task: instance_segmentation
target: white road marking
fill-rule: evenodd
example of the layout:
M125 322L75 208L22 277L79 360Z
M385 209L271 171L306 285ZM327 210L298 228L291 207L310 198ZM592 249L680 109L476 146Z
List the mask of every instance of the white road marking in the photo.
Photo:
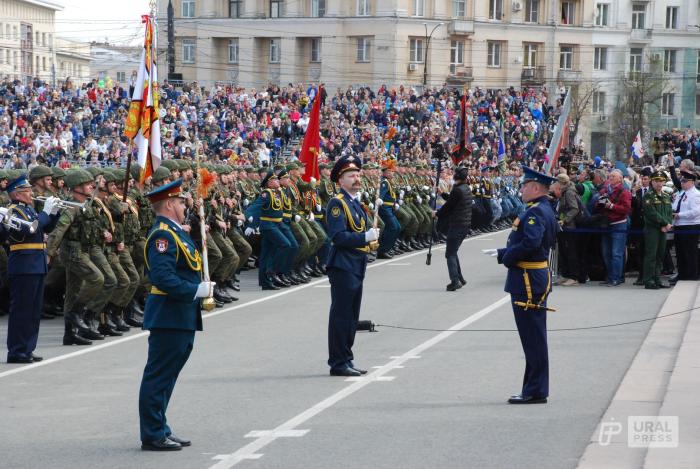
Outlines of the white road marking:
M144 331L118 339L107 341L98 345L87 346L79 350L54 357L45 359L42 361L0 372L0 379L13 375L45 366L101 350L140 338L148 336L149 331ZM328 282L328 278L322 278L309 283L284 290L277 293L266 296L234 306L229 307L210 313L203 315L203 319L211 318L236 310L264 302L308 288L318 285L324 282ZM425 254L427 250L422 250L402 255L401 259L405 259ZM366 268L371 269L385 265L394 261L386 260L384 261L375 261ZM445 245L434 246L433 250L438 250L445 249ZM478 239L483 235L478 236L466 239L465 242Z
M349 377L344 380L347 382L354 382L368 380L366 381L388 382L392 381L396 378L392 376L384 376L372 377L372 375L366 375L368 376L353 377Z
M287 431L292 430L344 399L352 395L392 370L398 365L402 365L412 358L418 357L423 352L448 338L455 333L487 315L493 311L510 302L510 297L506 296L488 306L451 327L447 330L436 335L402 355L398 356L388 363L370 374L365 378L351 384L273 429L271 433L261 437L232 453L219 455L212 458L219 461L209 469L228 469L247 459L259 455L258 451L275 441L275 432Z
M398 365L393 367L396 369L402 369L405 367L401 365ZM378 369L383 367L385 365L379 365L378 366L374 366L371 368L375 369Z
M389 266L408 266L413 265L410 263L390 263Z
M403 358L410 359L418 359L423 358L419 355L415 355L417 356L411 356L405 357ZM392 356L389 358L394 359L401 358L404 356Z
M266 436L273 436L277 438L301 437L308 433L311 430L305 429L307 430L300 430L276 431L272 430L252 431L245 435L245 438L260 438Z

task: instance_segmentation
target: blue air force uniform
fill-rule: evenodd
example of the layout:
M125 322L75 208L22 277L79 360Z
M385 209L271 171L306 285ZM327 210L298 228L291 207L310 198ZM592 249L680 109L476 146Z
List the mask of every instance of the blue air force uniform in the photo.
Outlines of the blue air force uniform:
M367 263L367 256L370 250L364 233L371 227L366 213L358 201L345 191L341 189L340 193L328 201L326 212L326 223L331 245L327 262L327 271L331 287L331 302L328 331L328 349L329 355L328 364L331 369L331 373L351 376L359 373L353 363L354 356L352 350L360 312L364 279ZM331 178L335 183L344 171L359 170L361 163L358 157L342 157L334 166ZM351 370L349 374L344 374L347 370Z
M401 226L394 212L394 207L398 200L390 180L383 177L380 186L380 193L379 198L384 202L379 209L379 213L380 217L384 223L384 229L380 239L379 254L384 254L392 249L401 232Z
M515 221L505 249L498 249L498 262L505 265L508 269L505 291L511 294L512 308L526 360L526 364L521 395L512 397L508 402L515 403L529 403L546 402L549 392L547 335L546 330L547 298L551 290L551 276L548 265L549 251L555 244L558 227L556 218L546 195L528 203L526 209ZM525 182L534 181L549 185L554 179L525 168Z
M52 231L58 221L58 215L50 215L44 212L37 213L33 206L16 201L9 208L9 213L13 216L29 222L38 221L38 227L33 234L27 225L22 225L20 230L6 229L6 235L9 242L8 273L10 289L10 301L7 344L8 350L8 362L33 362L33 353L36 348L43 305L44 282L47 271L47 259L43 234ZM19 189L32 187L26 182L26 177L23 175L10 182L7 189L9 193Z
M201 302L195 298L201 280L202 258L190 236L175 222L163 216L157 216L148 236L144 250L147 270L152 287L145 306L143 328L150 331L148 355L141 384L139 398L140 436L143 444L151 444L168 438L171 434L165 415L177 378L192 352L195 330L202 330ZM176 197L180 195L181 178L155 190L147 195L152 202L168 197Z

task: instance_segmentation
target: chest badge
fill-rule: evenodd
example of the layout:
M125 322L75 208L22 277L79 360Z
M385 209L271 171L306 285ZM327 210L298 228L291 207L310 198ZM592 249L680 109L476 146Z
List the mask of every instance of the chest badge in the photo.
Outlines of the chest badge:
M163 238L160 238L155 241L155 245L158 252L160 253L164 253L167 251L168 247L168 240Z
M333 207L331 211L332 216L337 218L338 217L340 216L340 208L336 206L337 207Z

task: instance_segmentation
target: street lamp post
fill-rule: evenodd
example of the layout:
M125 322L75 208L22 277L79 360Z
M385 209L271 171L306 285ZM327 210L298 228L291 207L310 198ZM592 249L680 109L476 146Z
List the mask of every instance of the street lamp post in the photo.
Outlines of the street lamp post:
M425 52L424 63L423 84L424 90L427 86L427 68L429 49L430 41L434 32L441 26L445 23L441 22L433 27L432 31L428 35L428 27L427 23L423 23L425 30L426 45Z

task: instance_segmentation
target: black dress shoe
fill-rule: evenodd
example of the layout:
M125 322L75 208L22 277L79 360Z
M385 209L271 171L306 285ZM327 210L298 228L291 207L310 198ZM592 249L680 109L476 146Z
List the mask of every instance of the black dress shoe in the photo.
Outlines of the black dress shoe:
M467 282L464 278L460 278L460 280L459 280L462 285L462 286L466 286Z
M645 289L656 290L658 290L660 287L655 284L646 284L645 287Z
M262 288L263 291L268 290L280 290L281 288L272 284L268 285L263 285Z
M446 291L455 291L459 289L463 286L461 282L459 281L454 281L456 282L452 282L446 286Z
M384 252L382 253L378 253L377 258L380 259L393 259L394 256L388 253L388 252Z
M167 439L176 443L180 444L182 447L191 446L191 441L189 440L180 438L173 434L172 434L168 436L167 435Z
M530 396L514 395L509 398L508 401L509 404L542 404L547 403L547 397L542 398Z
M663 289L671 288L671 285L663 283L658 283L656 284L658 288Z
M31 356L8 356L7 359L7 363L10 364L28 364L33 362L31 361L33 361Z
M361 369L353 365L350 368L358 372L362 375L368 374L366 373L369 371L362 369Z
M43 357L36 355L32 353L30 356L33 362L39 362L43 360Z
M147 451L178 451L182 449L182 445L178 443L167 438L163 438L162 440L158 441L154 441L148 442L146 441L142 442L141 449Z
M358 377L362 375L359 371L349 367L344 368L330 369L330 376Z

